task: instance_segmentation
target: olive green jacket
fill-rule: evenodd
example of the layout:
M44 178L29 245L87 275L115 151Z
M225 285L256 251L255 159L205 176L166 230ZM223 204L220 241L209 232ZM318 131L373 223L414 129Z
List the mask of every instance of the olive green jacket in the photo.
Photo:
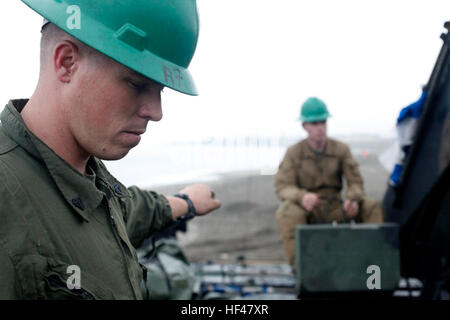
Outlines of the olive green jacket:
M310 192L318 193L322 197L339 197L342 190L342 178L344 177L347 183L345 198L360 201L364 198L363 181L357 163L353 157L347 145L334 139L328 138L324 152L320 154L315 153L309 146L306 140L303 140L293 146L289 147L279 167L274 179L275 192L281 200L288 200L300 204L305 193Z
M143 299L145 292L142 288L144 272L138 262L135 248L149 235L173 222L171 209L168 201L164 196L134 187L126 188L111 175L99 159L91 157L88 163L88 174L82 175L61 158L26 128L19 113L28 100L15 100L9 102L1 114L0 137L0 299ZM69 290L68 282L73 285L81 284L79 288Z

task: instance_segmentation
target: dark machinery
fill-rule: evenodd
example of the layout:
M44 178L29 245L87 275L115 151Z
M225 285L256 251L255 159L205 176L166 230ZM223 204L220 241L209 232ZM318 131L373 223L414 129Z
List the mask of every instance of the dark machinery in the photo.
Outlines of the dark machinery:
M415 138L407 157L399 183L396 187L389 186L386 192L383 204L387 221L399 224L401 271L402 277L412 277L422 280L423 286L420 297L426 299L447 299L450 286L450 147L450 33L450 22L446 22L444 26L447 30L447 34L442 34L443 45L429 80L425 88L427 95L415 134Z

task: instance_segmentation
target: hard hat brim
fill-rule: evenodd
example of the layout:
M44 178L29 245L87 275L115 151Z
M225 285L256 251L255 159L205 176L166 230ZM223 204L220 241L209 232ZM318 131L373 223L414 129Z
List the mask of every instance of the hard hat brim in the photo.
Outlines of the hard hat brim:
M326 114L328 115L314 116L304 117L300 116L297 120L303 123L314 122L324 121L331 117L331 114Z

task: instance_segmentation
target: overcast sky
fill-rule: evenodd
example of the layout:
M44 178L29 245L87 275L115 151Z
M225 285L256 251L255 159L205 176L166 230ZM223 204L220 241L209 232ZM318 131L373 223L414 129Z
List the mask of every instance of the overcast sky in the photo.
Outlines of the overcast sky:
M166 89L163 95L164 118L161 122L150 124L142 144L176 139L228 135L268 135L294 134L302 130L296 120L301 103L309 96L318 96L326 102L333 116L329 122L329 134L354 134L367 133L385 135L392 133L399 110L419 97L422 85L427 82L442 44L440 34L445 31L442 24L450 18L450 0L398 0L356 1L316 0L312 1L294 0L198 0L200 19L200 36L196 53L190 67L200 93L199 97L191 97ZM38 73L39 31L42 19L19 0L1 0L0 5L0 25L2 44L0 55L0 98L4 106L10 98L28 98L34 90Z

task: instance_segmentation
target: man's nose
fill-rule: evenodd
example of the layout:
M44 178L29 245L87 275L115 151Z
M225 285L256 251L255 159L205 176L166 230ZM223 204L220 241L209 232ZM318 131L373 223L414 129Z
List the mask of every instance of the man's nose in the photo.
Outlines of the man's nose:
M151 121L159 121L161 120L163 115L162 112L161 96L159 92L157 93L153 93L142 99L139 110L138 115L141 117Z
M325 123L321 123L318 125L318 129L322 132L326 131L326 125Z

